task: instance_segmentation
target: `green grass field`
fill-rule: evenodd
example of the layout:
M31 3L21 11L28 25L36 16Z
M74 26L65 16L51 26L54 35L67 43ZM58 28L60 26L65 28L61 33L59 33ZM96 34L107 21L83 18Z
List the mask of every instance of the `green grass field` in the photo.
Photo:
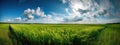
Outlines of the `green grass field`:
M0 24L0 45L120 45L120 37L119 39L120 35L120 24Z

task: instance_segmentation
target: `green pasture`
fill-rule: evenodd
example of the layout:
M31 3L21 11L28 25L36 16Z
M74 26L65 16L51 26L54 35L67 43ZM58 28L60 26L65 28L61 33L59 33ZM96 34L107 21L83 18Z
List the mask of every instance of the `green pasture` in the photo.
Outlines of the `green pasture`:
M0 24L0 44L3 45L120 45L120 37L119 39L120 35L120 24Z

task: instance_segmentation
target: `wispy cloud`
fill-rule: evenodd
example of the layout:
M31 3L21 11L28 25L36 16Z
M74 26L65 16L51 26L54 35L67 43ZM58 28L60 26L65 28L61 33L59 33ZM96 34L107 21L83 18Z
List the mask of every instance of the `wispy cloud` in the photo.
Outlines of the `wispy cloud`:
M21 17L18 17L13 20L17 21L21 21L22 20ZM9 21L10 21L10 20L9 19Z
M62 3L66 3L66 0L62 0Z
M114 7L109 0L96 0L98 1L92 0L61 0L63 4L68 3L69 5L69 7L66 7L65 10L67 14L65 14L57 13L53 12L49 14L45 14L44 10L43 10L39 7L36 8L38 9L31 9L29 8L24 11L24 17L26 17L22 20L25 20L25 22L34 23L106 23L115 22L119 22L119 20L118 20L119 18L114 18L110 19L110 17L114 14L111 14L112 10L111 12L112 7L113 9ZM34 19L36 15L38 17L39 17L38 19ZM23 19L21 18L16 18L17 20L21 20ZM116 14L119 15L119 13ZM70 11L71 9L71 13Z
M110 0L101 0L97 2L98 1L92 0L65 0L68 1L69 6L71 7L73 12L71 13L70 14L68 10L70 9L65 8L67 9L65 9L68 14L69 15L65 17L64 20L66 22L83 22L81 21L86 22L84 21L89 22L97 22L95 23L100 22L99 19L100 18L104 18L105 16L109 16L110 14L110 10L108 9L113 8L112 4L108 1Z

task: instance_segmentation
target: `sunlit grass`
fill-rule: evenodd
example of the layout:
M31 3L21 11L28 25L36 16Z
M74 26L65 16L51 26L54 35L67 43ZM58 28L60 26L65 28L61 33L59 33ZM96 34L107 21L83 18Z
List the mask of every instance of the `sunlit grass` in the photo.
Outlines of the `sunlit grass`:
M120 24L9 24L11 25L7 24L0 24L0 45L120 45L120 37L119 39L120 35Z
M38 45L42 44L43 45L76 45L85 44L83 45L87 44L90 44L91 41L95 39L94 36L94 35L98 35L96 34L100 32L98 31L102 29L106 26L100 25L92 25L94 26L90 25L21 25L17 24L19 25L15 24L17 25L11 25L12 29L11 31L14 31L11 33L15 36L16 40L21 41L25 44L24 42L26 42L26 45L31 45L29 44L34 45L34 44Z

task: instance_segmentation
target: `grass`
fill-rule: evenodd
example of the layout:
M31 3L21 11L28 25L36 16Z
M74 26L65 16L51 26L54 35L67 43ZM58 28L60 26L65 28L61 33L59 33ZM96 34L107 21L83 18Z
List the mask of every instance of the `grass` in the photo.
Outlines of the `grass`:
M13 45L120 45L120 37L119 39L120 33L120 24L11 24L10 26L7 24L0 24L1 25L3 26L0 26L0 38L1 42L3 42ZM7 39L7 41L3 41L6 39ZM6 45L8 44L4 44L2 45ZM1 35L4 34L6 35ZM6 30L3 30L4 29Z
M111 24L113 25L109 25L109 27L102 31L98 37L98 43L96 44L103 45L120 45L120 37L119 39L120 35L120 25L118 24Z
M9 38L8 33L9 31L8 26L10 25L6 24L0 24L0 45L12 45L11 39Z

